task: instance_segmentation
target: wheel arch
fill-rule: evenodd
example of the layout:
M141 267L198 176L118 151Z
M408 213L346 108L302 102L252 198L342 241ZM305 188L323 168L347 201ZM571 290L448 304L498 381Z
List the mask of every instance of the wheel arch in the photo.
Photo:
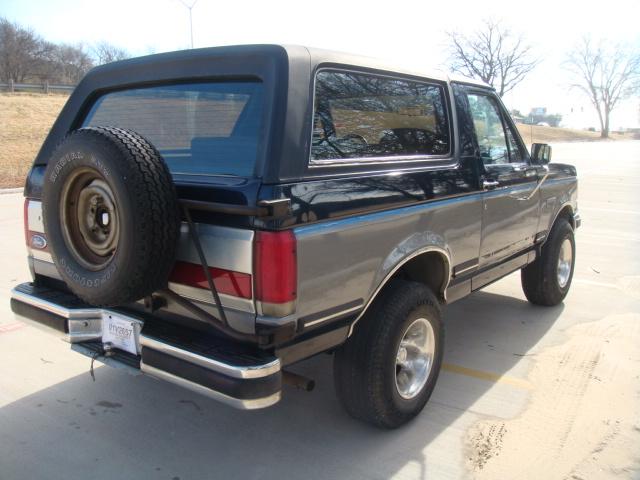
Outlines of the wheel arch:
M573 205L570 203L565 203L558 211L549 226L549 232L559 219L563 218L567 220L575 231L576 227L576 224Z
M451 260L448 251L441 247L435 246L427 246L415 251L398 262L384 277L374 290L361 312L351 324L348 335L352 335L356 325L368 310L374 301L393 278L403 278L425 284L431 289L441 302L446 302L446 292L451 276Z

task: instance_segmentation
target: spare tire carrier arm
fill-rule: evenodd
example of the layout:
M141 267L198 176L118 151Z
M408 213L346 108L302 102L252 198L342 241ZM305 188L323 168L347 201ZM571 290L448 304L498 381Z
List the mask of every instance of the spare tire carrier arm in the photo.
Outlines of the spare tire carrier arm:
M189 233L196 249L210 290L217 307L220 316L220 320L225 327L228 327L227 319L217 290L214 283L200 242L187 204L182 203L184 213L188 226Z
M190 209L236 215L246 215L260 217L279 218L288 216L291 210L289 198L276 200L260 201L257 207L238 206L184 199L180 201L187 224L190 237L195 247L212 295L217 307L220 319L204 311L191 302L167 288L164 293L178 303L200 317L215 328L225 334L238 340L249 340L253 336L240 333L230 328L217 290L210 272L206 258L190 213Z

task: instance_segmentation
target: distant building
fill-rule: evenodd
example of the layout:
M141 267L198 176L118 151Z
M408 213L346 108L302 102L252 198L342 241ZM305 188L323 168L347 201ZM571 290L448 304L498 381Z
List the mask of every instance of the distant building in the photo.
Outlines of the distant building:
M548 114L547 111L548 111L547 107L533 107L530 112L524 119L523 123L528 124L547 126L558 127L560 124L562 119L562 115L556 113L552 114Z

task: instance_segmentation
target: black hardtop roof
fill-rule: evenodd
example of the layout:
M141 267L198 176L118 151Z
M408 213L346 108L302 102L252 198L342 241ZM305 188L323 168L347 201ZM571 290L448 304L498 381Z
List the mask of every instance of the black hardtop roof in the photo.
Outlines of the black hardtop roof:
M392 61L362 55L297 45L261 44L251 44L200 48L147 55L110 63L92 69L85 78L108 75L125 70L129 71L140 68L179 63L186 61L204 61L229 59L233 58L241 59L250 65L258 59L271 59L276 62L285 60L288 64L297 64L302 63L312 71L322 65L343 65L389 72L441 81L453 81L487 87L488 85L483 82L455 75L449 75L439 70L425 70L408 68Z
M451 81L486 87L483 83L466 79L451 78L438 71L427 72L403 68L391 62L369 57L294 45L238 45L195 49L149 55L115 62L92 69L77 86L59 115L36 158L34 164L39 165L46 164L56 145L72 130L79 127L81 121L97 98L109 91L155 85L162 83L207 81L213 79L260 79L265 85L265 143L259 155L258 165L266 181L275 182L298 177L305 167L297 160L309 145L313 104L313 74L319 67L354 69L381 74L399 75L445 83Z
M280 45L240 45L202 48L182 50L146 55L113 62L93 68L82 80L98 76L110 75L125 70L129 71L141 68L157 67L163 65L174 65L178 63L209 61L213 59L219 61L232 58L241 59L249 63L256 58L279 60L287 60L288 56L286 48Z

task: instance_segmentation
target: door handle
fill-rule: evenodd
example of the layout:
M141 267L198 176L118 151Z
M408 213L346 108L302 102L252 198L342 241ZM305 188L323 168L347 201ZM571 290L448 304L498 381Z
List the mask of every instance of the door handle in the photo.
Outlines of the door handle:
M482 183L483 189L487 190L491 190L496 188L501 184L497 181L489 180L483 180Z
M535 167L527 166L515 166L513 170L519 173L524 174L525 178L533 177L538 175L538 171Z
M541 179L540 177L536 186L530 193L530 194L524 197L518 198L518 200L524 201L528 201L532 199L533 197L538 191L542 185L547 179L550 175L548 171L547 171Z

